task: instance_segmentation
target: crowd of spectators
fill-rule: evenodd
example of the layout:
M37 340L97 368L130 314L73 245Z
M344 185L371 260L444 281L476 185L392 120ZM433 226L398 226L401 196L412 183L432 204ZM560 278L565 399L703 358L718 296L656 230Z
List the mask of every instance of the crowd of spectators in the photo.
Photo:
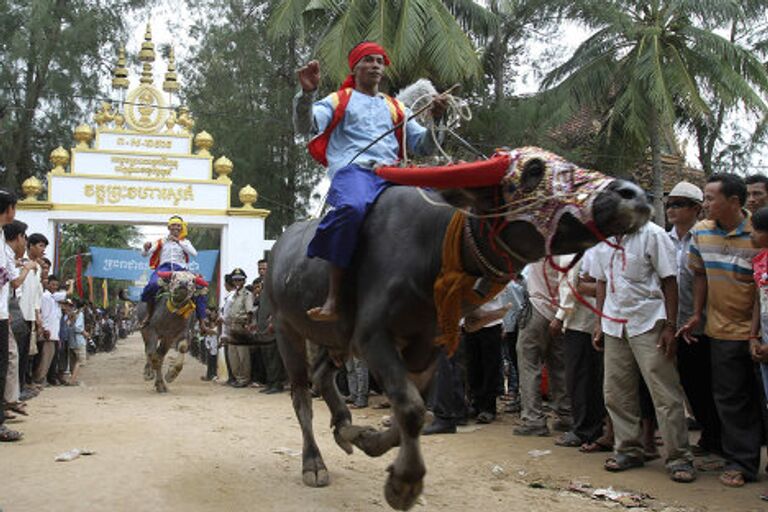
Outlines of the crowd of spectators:
M667 230L650 221L635 233L609 239L580 255L567 255L556 259L557 266L542 262L526 266L522 279L513 282L494 300L465 319L462 345L452 358L441 356L429 403L436 419L423 430L425 435L455 433L456 427L474 419L481 424L495 421L499 397L506 413L521 414L513 433L520 436L549 436L552 429L559 432L553 443L585 452L609 451L603 469L614 472L632 469L662 455L671 480L684 483L696 480L696 457L715 458L722 470L719 479L724 486L739 487L758 479L761 447L766 441L768 378L768 228L768 177L757 175L744 179L732 174L710 175L704 190L686 181L676 185L665 200ZM500 330L496 324L500 310L507 312ZM693 427L701 433L690 443Z
M19 416L28 416L27 403L38 395L45 387L62 385L73 386L79 385L79 371L86 363L88 352L114 349L119 331L124 330L122 318L117 311L109 313L75 297L73 293L74 283L70 280L64 283L51 272L51 261L44 256L49 243L44 235L37 233L27 234L27 225L16 218L16 196L0 189L0 223L3 235L0 261L0 442L18 441L23 437L22 433L7 426L6 420L17 420Z

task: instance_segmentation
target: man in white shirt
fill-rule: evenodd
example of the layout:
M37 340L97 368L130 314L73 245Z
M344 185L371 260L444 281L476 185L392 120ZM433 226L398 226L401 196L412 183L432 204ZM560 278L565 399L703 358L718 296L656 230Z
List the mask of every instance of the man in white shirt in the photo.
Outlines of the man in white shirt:
M503 317L511 306L503 304L501 295L497 295L494 299L483 304L464 318L465 344L467 363L467 376L471 406L476 413L478 423L490 423L496 419L496 400L501 384L501 372L502 368L501 347Z
M613 424L615 440L614 455L606 460L604 469L614 472L642 466L644 462L639 391L640 379L644 379L652 398L667 456L666 465L673 481L692 482L695 476L684 409L684 396L674 359L676 353L675 332L677 313L677 267L674 247L666 232L656 224L649 222L637 232L622 239L611 238L611 244L624 246L616 250L603 243L596 253L589 273L597 280L597 308L605 315L597 325L594 338L595 347L605 350L605 373L604 382L605 404Z
M150 258L149 265L154 271L142 293L141 300L147 303L147 316L143 323L142 327L146 327L152 317L155 303L154 299L159 289L158 280L158 272L181 271L188 270L190 257L197 256L197 252L191 242L186 238L187 232L186 224L180 216L172 216L168 222L168 228L169 234L163 239L159 239L154 242L146 242L143 247L142 256ZM201 313L199 302L197 309L198 319L204 318L205 310L205 305L203 301Z
M40 359L33 375L33 383L43 385L56 352L56 346L59 341L59 331L62 314L61 305L67 298L67 291L59 291L59 279L54 275L48 275L47 288L42 295L41 302L42 341L38 340Z
M9 328L12 321L20 321L19 317L11 318L9 304L11 291L19 288L30 272L38 267L35 262L28 261L19 267L16 262L23 257L26 245L26 233L27 225L19 220L15 220L3 226L3 234L6 241L3 248L11 279L8 286L4 286L0 292L0 301L5 307L4 313L9 320ZM19 356L18 346L12 329L9 329L9 361L4 392L5 401L11 410L24 414L20 401ZM18 310L13 314L18 316Z
M4 391L6 382L9 359L9 323L7 291L14 267L13 260L9 262L5 251L3 249L0 253L0 289L5 290L5 302L0 301L0 390ZM15 218L17 200L15 195L3 189L0 189L0 226L10 224ZM4 425L5 419L4 411L5 407L4 393L0 393L0 442L12 442L20 440L23 436L20 432L9 429ZM5 244L4 236L1 244Z
M549 436L547 417L543 409L541 389L542 369L545 364L548 372L549 405L558 417L553 426L555 430L565 432L571 428L570 404L566 391L565 379L564 342L562 335L552 337L549 324L554 320L557 309L553 304L552 294L557 294L559 274L544 261L526 265L524 272L531 304L529 318L521 318L517 347L517 356L520 394L522 409L521 416L522 424L513 430L514 435L533 436Z
M34 396L37 392L28 386L32 384L31 377L30 356L37 354L37 349L36 345L41 324L40 317L40 307L43 291L41 262L49 242L43 234L33 233L27 238L27 260L35 262L39 265L28 273L21 286L17 291L18 303L21 314L28 327L17 339L19 351L19 361L20 381L22 389L21 398Z
M556 336L563 332L565 351L565 374L568 393L571 403L573 428L557 439L555 444L568 447L581 447L585 451L593 451L611 443L603 436L603 426L606 415L603 396L603 355L593 347L592 340L597 318L592 309L578 300L576 294L593 308L595 307L596 281L588 275L596 248L586 250L583 256L560 282L559 289L559 308L551 325L551 335ZM569 255L558 258L558 264L564 267L570 264L575 255Z

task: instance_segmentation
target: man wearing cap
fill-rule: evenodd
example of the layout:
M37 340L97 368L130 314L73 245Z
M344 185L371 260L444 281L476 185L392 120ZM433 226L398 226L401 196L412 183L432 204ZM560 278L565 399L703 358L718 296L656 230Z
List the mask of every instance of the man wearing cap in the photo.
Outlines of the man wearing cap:
M700 439L695 449L708 452L720 453L720 421L717 414L712 392L709 339L703 334L703 326L699 326L689 339L678 339L677 348L677 364L681 382L694 416L702 427ZM703 193L700 188L690 183L683 181L674 186L667 198L666 207L667 220L673 226L668 233L675 247L678 270L677 280L678 288L678 306L677 325L682 326L692 315L694 310L693 291L694 274L688 266L688 258L692 237L691 229L699 219L702 209Z
M320 67L318 61L312 61L298 70L298 77L302 90L294 100L294 125L297 132L314 136L308 144L309 152L318 162L327 167L331 183L327 198L331 210L321 221L308 248L308 257L318 257L330 262L329 289L325 304L306 311L310 318L319 321L332 321L336 319L336 298L342 282L344 269L349 266L356 246L358 233L366 213L378 196L389 184L372 172L373 166L394 163L399 159L405 143L410 154L429 155L434 149L432 138L427 130L409 117L410 113L400 101L379 92L379 85L390 60L384 48L374 42L362 42L350 51L348 61L351 72L338 91L319 101L315 101L320 78ZM434 99L433 114L435 118L441 117L445 107L445 100L439 96ZM375 144L369 145L385 133L389 133Z
M141 295L141 300L147 303L147 316L143 323L142 328L147 326L154 313L155 297L159 289L158 280L158 272L188 271L189 258L197 255L197 251L187 237L187 225L180 216L175 215L170 218L167 225L169 233L164 239L159 239L154 242L146 242L143 247L142 257L150 257L149 267L154 270ZM205 297L196 297L196 311L199 320L205 317Z
M246 273L240 268L235 268L230 275L234 289L229 299L225 301L223 319L227 334L227 339L231 369L235 381L233 387L245 387L250 384L251 376L251 345L234 344L236 337L232 335L233 331L244 331L250 323L254 311L253 296L244 286L246 279Z

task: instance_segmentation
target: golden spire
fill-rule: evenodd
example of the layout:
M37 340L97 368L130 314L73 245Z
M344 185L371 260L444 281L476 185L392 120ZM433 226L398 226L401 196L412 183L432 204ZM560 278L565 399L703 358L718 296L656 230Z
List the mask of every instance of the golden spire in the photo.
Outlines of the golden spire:
M165 74L165 79L163 83L163 91L170 93L174 93L178 91L180 86L177 79L176 69L175 62L175 55L174 48L170 47L168 62L167 72Z
M155 60L154 44L152 41L151 27L149 23L147 23L146 31L139 55L139 59L143 64L142 74L140 80L141 84L153 84L152 64Z
M117 64L113 72L112 87L114 89L126 89L129 87L128 72L126 65L126 58L124 46L121 46L119 50Z

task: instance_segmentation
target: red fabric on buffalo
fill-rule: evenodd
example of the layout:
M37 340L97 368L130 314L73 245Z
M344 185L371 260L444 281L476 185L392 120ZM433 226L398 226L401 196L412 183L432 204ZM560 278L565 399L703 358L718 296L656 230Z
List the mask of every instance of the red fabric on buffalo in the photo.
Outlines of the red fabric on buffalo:
M402 167L384 166L376 168L376 172L380 177L397 184L446 189L451 188L469 188L499 185L502 179L508 171L512 159L508 153L498 153L487 160L436 167Z

